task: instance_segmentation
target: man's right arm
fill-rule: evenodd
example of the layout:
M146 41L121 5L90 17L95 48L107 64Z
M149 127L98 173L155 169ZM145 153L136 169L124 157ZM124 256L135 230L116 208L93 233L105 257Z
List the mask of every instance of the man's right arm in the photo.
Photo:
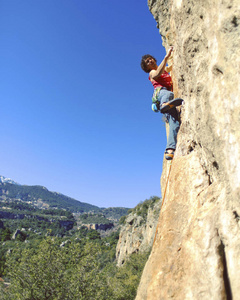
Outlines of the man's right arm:
M151 70L150 74L149 72L150 79L154 79L155 80L161 76L161 75L164 71L168 60L171 55L172 51L173 51L173 47L170 47L165 57L161 63L156 70Z

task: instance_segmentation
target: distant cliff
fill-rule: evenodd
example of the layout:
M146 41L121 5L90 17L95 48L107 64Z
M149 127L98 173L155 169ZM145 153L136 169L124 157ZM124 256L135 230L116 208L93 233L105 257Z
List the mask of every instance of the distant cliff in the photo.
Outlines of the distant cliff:
M150 199L145 201L134 208L131 213L128 214L125 219L124 224L121 229L119 236L119 240L116 249L116 255L117 265L120 266L124 263L131 254L139 252L145 252L150 251L153 243L155 233L161 204L161 200L155 196Z
M143 272L136 299L140 300L175 299L183 300L190 299L239 299L240 281L240 170L240 60L240 19L239 0L219 1L205 0L201 1L183 0L149 0L148 5L158 24L165 48L174 45L173 66L173 77L176 96L181 96L185 101L182 111L182 122L178 138L177 150L172 165L165 201L161 211L156 236L150 256ZM160 186L165 189L169 167L165 161Z
M94 223L95 224L90 223L92 224L82 224L82 226L87 228L89 231L90 229L97 230L101 230L105 231L110 229L114 227L114 224L113 223L105 224L100 224L102 223L98 224Z

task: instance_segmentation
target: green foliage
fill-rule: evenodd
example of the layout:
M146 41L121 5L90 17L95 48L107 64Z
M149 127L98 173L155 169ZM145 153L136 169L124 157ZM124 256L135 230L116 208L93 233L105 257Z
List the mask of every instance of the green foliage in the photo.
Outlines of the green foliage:
M104 214L106 218L109 218L117 221L123 216L127 214L128 210L128 208L118 207L112 207L108 208L102 209L102 213Z
M8 276L11 282L10 286L6 289L2 289L4 299L85 299L104 299L105 291L103 291L104 281L99 270L98 258L101 254L101 250L96 244L88 243L84 245L80 243L71 243L64 247L60 247L57 240L49 238L43 240L36 249L28 248L23 250L15 249L13 253L8 257L7 264Z
M50 192L42 187L24 187L19 190L19 185L15 189L4 184L4 188L9 191L8 200L0 202L4 206L9 208L12 213L24 215L24 218L4 219L4 228L0 229L0 238L2 242L0 250L0 276L11 284L7 287L3 285L0 289L1 299L6 300L39 300L43 299L56 300L96 300L129 300L134 299L144 265L149 253L132 255L121 268L116 267L115 258L119 232L114 232L109 236L102 238L98 231L84 228L77 230L73 229L69 231L59 225L62 220L75 221L71 211L86 212L79 217L82 223L110 224L114 218L124 225L126 217L127 208L118 208L100 209L92 213L88 212L92 206L88 206L85 210L82 205L76 207L74 202L66 202L68 197L61 200L62 195ZM149 208L154 206L155 202L159 201L159 197L152 197L128 211L145 217ZM50 205L50 209L40 209L26 202L30 199L35 201L40 198ZM23 232L14 240L9 240L17 228ZM0 197L2 192L0 184Z
M44 210L36 208L32 211L26 210L23 211L24 218L14 218L4 219L4 225L8 227L8 230L12 233L17 229L26 228L27 234L31 239L34 235L39 234L45 235L47 232L51 231L51 235L64 235L67 229L62 226L61 223L63 221L69 221L74 223L75 221L73 214L69 211L64 210L60 209L54 209ZM0 228L0 239L7 238L7 232L2 232ZM21 207L22 203L15 202L17 206ZM24 203L23 207L26 209L26 205ZM10 212L14 214L14 210ZM2 235L6 235L3 238Z
M61 209L43 209L45 210L40 210L40 214L42 215L49 216L49 215L57 217L55 216L58 216L64 217L68 220L74 220L74 216L73 215L70 211Z
M100 239L100 233L98 231L90 229L91 230L88 230L87 234L87 238L91 240Z
M119 224L122 225L124 225L126 220L126 216L122 216L119 220Z
M155 196L154 196L149 199L145 200L145 201L140 203L134 208L129 210L128 213L128 214L132 213L136 213L138 216L142 216L142 217L145 221L148 213L149 208L151 208L152 209L156 203L157 202L161 200L159 197Z
M22 214L23 211L31 211L32 213L36 211L38 209L32 205L31 204L16 200L12 201L9 201L5 200L4 202L0 202L0 207L5 206L3 207L8 207L9 210L10 208L12 213L13 212L19 213L20 210Z
M99 214L95 214L93 213L87 214L86 213L81 215L80 214L79 219L80 221L85 224L89 224L93 223L98 224L109 224L113 222L111 221L104 216L105 215Z
M4 275L5 282L11 282L7 289L3 285L0 289L1 299L6 300L35 300L46 299L53 300L60 299L65 300L69 299L74 300L124 300L130 300L135 298L137 288L145 262L147 258L148 254L135 254L120 268L116 267L115 262L115 250L118 239L119 233L115 232L105 238L96 235L94 239L88 239L90 233L86 230L82 229L66 242L64 247L60 247L63 239L48 237L38 240L34 240L27 244L14 241L16 247L13 247L13 241L9 241L10 244L6 245L6 249L12 248L13 252L2 256L6 261L6 265ZM93 236L94 229L91 233Z
M6 258L6 253L5 248L4 250L1 246L0 253L0 277L3 276L5 268Z
M16 240L22 242L26 240L27 236L27 234L23 232L21 232L16 236Z
M143 202L140 202L136 207L128 210L127 214L135 214L142 217L141 224L143 224L145 223L147 219L147 215L150 208L153 209L154 205L159 201L161 201L161 199L160 198L156 196L153 196L149 198L151 199L147 199ZM127 216L122 216L119 221L120 226L121 225L124 225L126 221ZM155 213L158 214L160 210L156 210Z
M9 228L4 228L0 229L0 240L3 242L9 240L11 240L11 232Z
M147 253L137 253L132 255L129 259L123 266L116 269L108 270L109 274L113 274L109 279L108 283L111 290L112 295L111 299L118 300L134 300L136 296L137 288L138 287L142 272L149 255L148 251Z
M129 209L127 213L128 214L132 213L134 210L135 209Z

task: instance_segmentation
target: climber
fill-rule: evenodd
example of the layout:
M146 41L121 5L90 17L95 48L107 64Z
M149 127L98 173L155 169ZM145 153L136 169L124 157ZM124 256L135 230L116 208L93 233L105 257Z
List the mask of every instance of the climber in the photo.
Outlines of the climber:
M171 71L171 67L167 67L167 62L173 50L173 47L170 47L165 57L159 66L157 64L157 60L152 56L148 54L142 56L141 64L141 68L147 73L149 73L149 79L153 85L154 91L152 98L152 110L156 112L160 112L159 111L165 115L165 120L169 125L169 135L167 140L167 144L165 152L165 158L168 160L172 160L174 156L175 148L176 150L177 134L180 126L178 112L176 107L182 104L183 99L179 98L174 99L174 95L172 91L172 81L171 76L167 73Z

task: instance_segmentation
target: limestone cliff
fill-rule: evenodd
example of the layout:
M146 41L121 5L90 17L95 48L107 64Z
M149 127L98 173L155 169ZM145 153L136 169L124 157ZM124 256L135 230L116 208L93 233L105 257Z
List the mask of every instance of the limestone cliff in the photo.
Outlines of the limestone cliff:
M121 229L119 236L119 240L116 249L116 255L117 265L121 266L131 254L139 252L145 252L150 251L153 243L154 237L156 230L157 222L161 204L160 198L154 197L150 200L148 200L137 206L126 218L124 224Z
M83 224L80 226L86 227L89 231L90 229L97 230L101 230L105 231L110 229L114 227L114 224L113 223L105 224L92 223L90 224Z
M182 111L182 122L178 138L177 150L172 165L164 204L161 211L156 236L150 256L143 273L136 298L137 300L178 299L240 299L240 150L240 54L240 0L149 0L148 5L158 24L165 48L174 45L173 66L173 76L176 96L181 96L185 101ZM161 182L162 192L165 188L169 168L165 162Z

